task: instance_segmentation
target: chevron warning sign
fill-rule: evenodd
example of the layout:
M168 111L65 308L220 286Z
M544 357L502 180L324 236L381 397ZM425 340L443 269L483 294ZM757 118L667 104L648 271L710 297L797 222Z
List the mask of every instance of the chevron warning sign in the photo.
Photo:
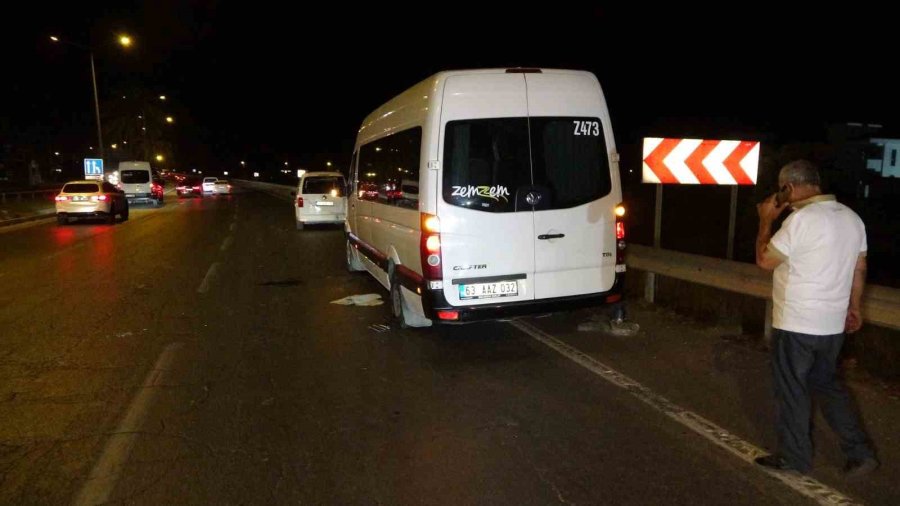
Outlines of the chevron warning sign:
M643 147L643 174L642 181L646 183L679 184L739 185L755 185L757 180L760 144L758 141L708 140L695 139L644 138Z

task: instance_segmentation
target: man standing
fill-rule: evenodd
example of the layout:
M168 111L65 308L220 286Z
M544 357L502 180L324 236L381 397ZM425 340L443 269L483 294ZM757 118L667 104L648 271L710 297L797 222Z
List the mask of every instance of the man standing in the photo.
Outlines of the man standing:
M811 416L811 394L819 397L826 420L839 437L847 460L844 473L849 477L863 476L877 468L879 463L854 411L847 391L836 375L837 360L844 340L844 333L853 333L862 327L861 302L865 282L867 245L864 225L856 213L836 201L833 195L822 195L818 168L809 161L799 160L785 165L778 175L779 192L757 206L760 220L756 249L756 264L767 270L773 270L773 316L772 363L777 411L778 453L757 458L755 463L768 468L808 473L812 467ZM788 205L794 209L773 238L771 232L772 224Z

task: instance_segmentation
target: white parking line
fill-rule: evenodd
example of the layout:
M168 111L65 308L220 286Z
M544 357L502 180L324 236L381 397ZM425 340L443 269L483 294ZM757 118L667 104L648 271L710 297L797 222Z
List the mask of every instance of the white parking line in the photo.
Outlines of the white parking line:
M214 262L210 267L207 272L201 283L197 289L197 292L202 294L206 293L209 289L209 285L212 279L216 274L221 264L220 262Z
M757 457L768 453L722 428L699 415L677 405L630 378L618 372L577 349L566 344L549 334L522 320L514 320L510 324L607 381L623 389L655 410L667 416L758 469L772 476L791 488L823 505L853 505L862 504L810 477L794 472L784 472L765 469L755 465L752 461Z
M234 232L236 228L237 223L236 222L232 222L229 227L229 231L232 232Z
M80 491L74 502L75 506L96 505L106 503L115 486L121 471L142 428L143 421L158 387L163 384L163 377L166 370L172 362L178 350L182 347L184 343L171 343L164 349L144 380L141 388L133 400L118 426L108 439L101 455Z
M229 236L224 239L224 240L220 248L220 251L224 252L231 247L231 246L233 242L233 236Z

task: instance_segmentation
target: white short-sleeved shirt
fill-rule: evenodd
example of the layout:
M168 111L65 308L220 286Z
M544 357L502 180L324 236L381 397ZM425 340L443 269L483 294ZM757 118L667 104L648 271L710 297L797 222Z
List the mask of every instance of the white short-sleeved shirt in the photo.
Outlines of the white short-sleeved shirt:
M848 308L854 270L859 256L865 254L867 247L865 227L858 215L848 207L837 202L833 195L818 195L791 205L796 209L783 223L768 245L768 252L784 261L773 272L773 328L813 335L830 335L843 333Z

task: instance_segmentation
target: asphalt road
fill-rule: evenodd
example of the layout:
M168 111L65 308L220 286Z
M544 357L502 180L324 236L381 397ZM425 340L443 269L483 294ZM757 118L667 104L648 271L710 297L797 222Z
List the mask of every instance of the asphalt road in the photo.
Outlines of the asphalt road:
M1 504L484 504L814 504L816 500L748 463L741 446L697 425L680 407L715 413L689 405L709 397L703 382L677 381L677 363L640 363L641 350L625 346L588 350L588 359L577 360L577 350L591 345L565 333L588 314L403 331L390 322L388 306L341 306L329 302L349 295L386 292L366 274L349 274L344 267L344 239L341 227L294 230L289 203L266 194L248 191L225 197L168 201L162 209L132 209L130 221L114 225L82 223L61 227L49 222L0 233L0 480ZM885 477L878 488L846 484L827 472L817 477L853 499L889 504L900 497ZM752 440L755 432L723 416L716 424ZM603 368L606 363L620 363L628 377L624 381ZM561 351L551 346L556 339L575 348ZM749 427L768 416L751 414ZM645 390L627 383L636 376Z

